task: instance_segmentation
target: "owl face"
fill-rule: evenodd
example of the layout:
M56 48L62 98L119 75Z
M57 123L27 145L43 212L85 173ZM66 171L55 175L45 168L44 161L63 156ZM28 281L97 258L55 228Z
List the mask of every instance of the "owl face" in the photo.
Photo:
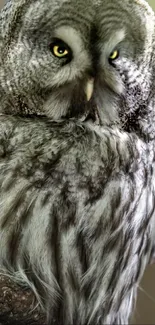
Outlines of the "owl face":
M1 24L1 35L0 82L1 108L6 113L35 114L44 115L56 119L67 117L89 118L98 119L101 124L117 122L128 128L132 119L136 119L148 104L151 97L152 82L151 78L152 72L152 64L154 25L154 14L145 1L131 0L92 1L74 0L69 1L53 0L17 1L13 0L10 6L10 13L6 19L9 23Z

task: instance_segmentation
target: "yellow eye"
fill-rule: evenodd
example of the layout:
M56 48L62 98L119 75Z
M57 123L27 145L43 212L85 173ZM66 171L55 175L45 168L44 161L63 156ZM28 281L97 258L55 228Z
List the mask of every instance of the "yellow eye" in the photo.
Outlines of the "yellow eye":
M118 50L114 50L109 57L110 60L114 60L118 58L119 54Z
M69 50L65 44L61 43L63 44L56 44L52 46L52 51L54 55L55 56L59 58L63 58L69 55Z

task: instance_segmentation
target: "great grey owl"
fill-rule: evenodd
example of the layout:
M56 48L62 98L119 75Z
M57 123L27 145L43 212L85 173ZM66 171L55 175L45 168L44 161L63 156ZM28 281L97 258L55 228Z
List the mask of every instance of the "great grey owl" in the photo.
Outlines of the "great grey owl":
M154 40L155 34L154 14L146 2L142 0L9 0L0 15L0 205L0 264L3 271L8 273L21 283L25 283L34 291L39 302L45 310L50 324L79 325L127 324L131 312L139 282L154 250L155 238L155 207L154 168L155 152L154 148L155 128L154 94L155 56Z

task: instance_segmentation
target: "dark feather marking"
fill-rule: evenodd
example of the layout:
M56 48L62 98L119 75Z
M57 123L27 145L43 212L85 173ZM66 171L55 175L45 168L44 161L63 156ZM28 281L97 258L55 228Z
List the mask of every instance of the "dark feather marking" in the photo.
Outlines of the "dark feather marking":
M149 224L151 219L154 214L155 207L154 206L150 214L148 215L147 211L146 213L143 217L143 221L138 229L137 234L139 236L141 236L147 228Z
M76 293L78 292L80 296L80 284L77 278L76 273L74 269L74 265L69 265L68 268L67 272L69 280L69 282L72 288L72 290L76 292Z
M142 268L141 265L142 267L142 256L139 256L139 260L137 266L137 271L135 275L134 276L134 282L135 284L138 280L139 279ZM132 285L129 287L132 288Z
M115 193L115 196L114 194L111 200L111 211L110 220L108 222L110 221L110 227L111 233L115 232L118 228L119 227L122 220L123 213L122 215L122 213L117 216L117 210L119 209L121 202L121 190L119 187L117 193ZM115 218L114 216L115 214Z
M9 208L6 214L5 215L4 219L1 226L2 228L2 229L6 227L9 223L10 225L11 220L15 218L15 216L16 212L21 205L24 200L25 196L25 194L31 187L31 185L27 185L26 187L21 190L21 191L17 193L16 197Z
M33 212L33 210L35 203L36 200L33 200L33 201L25 211L21 214L19 220L15 224L11 233L8 243L9 250L8 250L10 258L11 264L14 266L16 263L16 261L18 253L18 248L20 244L20 241L22 237L22 232L23 228L29 220Z
M91 235L89 237L91 241L92 242L93 242L95 246L95 242L102 236L103 236L103 231L104 227L102 217L102 215L99 221L98 221L96 226L91 230Z
M86 244L85 239L85 237L83 233L81 232L83 231L77 231L76 240L76 247L78 248L79 256L82 268L82 274L84 275L87 271L89 267L89 249Z
M3 190L6 192L10 191L14 186L15 188L16 182L16 177L14 171L9 179L7 179L7 184L5 181L5 187L3 183Z
M109 239L105 244L105 245L102 251L102 260L104 260L105 255L110 252L114 249L116 249L116 248L120 242L120 238L122 230L120 228L119 232L118 232L115 234L110 238Z
M124 260L122 272L123 271L127 268L129 261L130 263L130 258L132 255L132 249L131 244L127 249ZM129 241L129 238L128 239Z
M150 238L147 236L147 239L145 244L144 253L143 251L144 256L148 255L151 250L152 243Z
M136 211L139 204L139 202L144 190L144 188L142 188L136 201L134 205L134 206L130 212L129 214L128 212L128 216L127 219L130 224L133 219L135 215L135 211ZM133 196L134 202L135 200ZM133 180L132 183L134 184ZM132 202L133 201L129 202L132 203Z
M86 275L85 274L88 270L90 265L89 256L89 250L90 250L85 241L85 237L82 231L78 231L76 238L76 246L78 250L79 254L80 263L82 270L82 276ZM87 300L90 295L91 289L91 283L84 285L82 290L86 300Z
M61 285L60 280L60 272L61 268L60 261L60 245L59 230L60 232L59 225L59 215L57 211L57 208L53 206L52 210L51 211L51 227L48 228L52 230L51 231L49 231L48 239L49 237L49 244L52 250L52 256L54 257L55 265L54 263L55 269L55 276L59 284L60 285Z
M52 194L51 193L50 191L47 191L44 196L41 202L42 208L46 205L48 204Z
M85 205L89 204L93 204L103 196L106 186L109 182L109 177L111 172L109 169L109 174L107 169L107 173L105 176L104 169L105 168L100 167L100 169L94 180L94 178L90 176L87 179L87 185L89 193L89 199L86 200Z
M54 260L54 263L52 263L52 267L54 274L55 277L59 285L61 292L61 299L60 299L58 304L54 307L53 306L53 310L49 309L49 319L51 314L55 322L55 324L57 324L61 323L62 319L63 311L63 305L62 307L63 301L63 297L62 282L61 272L62 266L61 267L60 244L60 238L59 219L59 214L57 210L57 207L53 206L51 210L51 223L49 227L49 232L48 236L49 240L49 244L51 248L51 255Z
M112 274L108 284L107 293L110 297L112 294L112 293L114 290L117 284L117 282L119 275L120 275L123 268L124 262L123 260L124 256L124 252L128 246L128 242L126 242L125 239L121 245L120 250L118 252L118 257L115 263L115 266L114 266Z
M68 181L66 181L60 193L60 203L62 206L62 213L63 217L61 221L61 229L62 231L66 230L67 231L71 226L75 226L76 222L76 213L77 207L76 209L76 204L73 199L73 197L71 201L70 185Z
M22 236L21 233L21 226L19 222L15 225L14 229L11 234L8 244L8 253L10 262L12 266L15 266L16 264L16 258L18 254L18 248L20 244L21 236Z

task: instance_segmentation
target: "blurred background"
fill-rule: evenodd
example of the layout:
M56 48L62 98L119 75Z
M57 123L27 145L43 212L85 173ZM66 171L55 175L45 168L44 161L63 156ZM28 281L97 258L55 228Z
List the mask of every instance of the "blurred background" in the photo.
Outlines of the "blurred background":
M136 308L134 316L132 322L132 324L142 325L147 324L153 324L155 325L155 266L149 266L146 271L139 289L138 299ZM155 11L155 0L148 0L148 2L152 7ZM2 8L6 1L4 0L0 0L0 9Z

